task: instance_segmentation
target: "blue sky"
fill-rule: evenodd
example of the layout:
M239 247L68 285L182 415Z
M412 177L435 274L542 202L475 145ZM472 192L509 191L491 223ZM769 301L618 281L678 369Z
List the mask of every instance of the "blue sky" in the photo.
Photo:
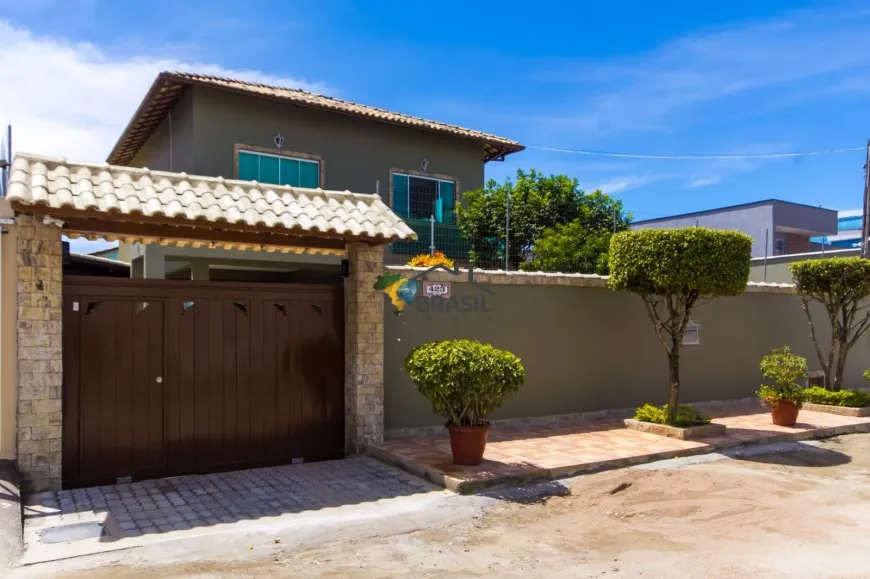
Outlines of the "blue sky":
M343 98L483 130L516 139L525 145L656 154L764 153L862 147L870 136L870 8L861 2L739 1L716 3L691 1L529 2L472 3L456 1L302 2L149 1L105 2L98 0L0 0L0 119L15 125L17 149L55 154L83 160L102 160L159 69L188 69L299 86ZM647 160L589 157L530 148L501 163L487 164L487 176L501 179L524 167L572 175L588 190L600 188L620 198L638 220L772 197L843 210L861 205L864 155L861 151L797 159Z

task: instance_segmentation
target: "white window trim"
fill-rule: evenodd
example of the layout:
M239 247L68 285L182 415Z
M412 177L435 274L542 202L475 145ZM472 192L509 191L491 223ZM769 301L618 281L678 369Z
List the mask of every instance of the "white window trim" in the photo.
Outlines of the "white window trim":
M319 161L286 155L280 155L263 152L241 148L237 149L239 155L243 153L257 156L258 160L258 178L260 174L260 169L259 158L263 156L296 161L313 164L317 166L318 183L317 188L322 187L321 180L321 166ZM278 170L278 180L281 181L281 165L279 161ZM297 180L299 180L300 175L297 173Z

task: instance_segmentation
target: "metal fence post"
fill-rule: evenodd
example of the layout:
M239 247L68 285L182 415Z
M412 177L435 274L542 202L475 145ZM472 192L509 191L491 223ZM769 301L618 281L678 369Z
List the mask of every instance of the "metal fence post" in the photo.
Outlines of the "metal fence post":
M435 216L430 214L430 255L434 255L436 250L435 241Z
M509 259L510 221L510 192L507 193L506 212L506 219L505 242L505 271L509 271Z

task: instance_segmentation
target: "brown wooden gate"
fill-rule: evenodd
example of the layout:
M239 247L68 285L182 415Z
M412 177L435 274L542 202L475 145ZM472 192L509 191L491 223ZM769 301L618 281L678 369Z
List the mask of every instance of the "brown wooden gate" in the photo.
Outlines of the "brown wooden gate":
M111 279L64 277L64 376L63 477L65 487L112 483L123 476L138 479L223 470L342 457L344 442L344 405L343 298L341 287L334 286Z

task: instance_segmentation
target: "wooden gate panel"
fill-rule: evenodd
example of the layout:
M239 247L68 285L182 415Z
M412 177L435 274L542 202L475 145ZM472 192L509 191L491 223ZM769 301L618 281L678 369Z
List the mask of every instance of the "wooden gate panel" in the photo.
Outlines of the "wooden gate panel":
M250 285L149 280L65 279L64 362L64 485L112 483L117 476L144 478L286 463L298 457L307 460L342 457L344 438L343 296L340 288L326 286ZM73 303L79 303L81 310L72 313Z
M163 320L162 303L149 301L145 308L139 300L108 299L83 295L65 299L66 345L72 346L64 352L66 371L74 378L65 380L66 411L71 413L64 422L64 440L72 441L65 463L64 479L79 484L114 482L117 477L137 476L162 470L164 457L162 440L163 420L162 384L158 382L162 372L162 326ZM78 340L69 333L78 330Z

